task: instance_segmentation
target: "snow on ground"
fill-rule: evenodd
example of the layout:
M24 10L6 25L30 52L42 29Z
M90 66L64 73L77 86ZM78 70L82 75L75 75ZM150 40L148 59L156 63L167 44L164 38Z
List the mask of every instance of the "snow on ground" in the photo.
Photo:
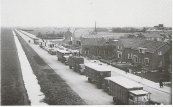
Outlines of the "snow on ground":
M24 81L25 87L27 91L28 96L31 103L31 105L48 105L45 103L41 101L43 100L45 96L44 95L40 90L40 85L39 87L37 79L33 72L28 60L27 59L27 58L23 49L14 31L12 31L14 36L14 38L16 45L18 53L20 63L22 72L23 79Z

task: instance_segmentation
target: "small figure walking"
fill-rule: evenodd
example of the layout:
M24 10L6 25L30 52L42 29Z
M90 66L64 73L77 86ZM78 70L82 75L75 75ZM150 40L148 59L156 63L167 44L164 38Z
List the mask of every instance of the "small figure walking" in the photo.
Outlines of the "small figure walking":
M128 68L125 68L126 75L128 72Z
M161 77L159 83L160 84L160 88L163 88L163 81Z
M30 39L28 42L30 43Z

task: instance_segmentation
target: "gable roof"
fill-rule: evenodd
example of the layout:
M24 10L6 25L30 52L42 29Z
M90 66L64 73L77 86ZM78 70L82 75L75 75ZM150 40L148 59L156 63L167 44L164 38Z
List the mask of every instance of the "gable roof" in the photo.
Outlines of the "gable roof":
M144 33L142 34L146 37L163 37L159 35L161 34L160 33Z
M123 45L124 47L125 48L131 48L135 46L138 46L143 40L144 42L144 39L138 38L133 38L129 39L119 39L120 43L121 41Z
M132 47L132 49L137 50L140 48L138 47L145 48L146 48L145 52L154 53L154 52L162 47L165 47L161 49L163 50L161 50L164 55L171 47L171 46L164 42L159 41L145 40L143 41L137 46Z
M75 30L74 31L74 36L75 38L79 38L83 35L85 34L89 35L92 30L93 32L93 29L80 28Z
M81 44L84 45L95 45L96 46L100 40L101 42L103 38L84 38L81 40Z

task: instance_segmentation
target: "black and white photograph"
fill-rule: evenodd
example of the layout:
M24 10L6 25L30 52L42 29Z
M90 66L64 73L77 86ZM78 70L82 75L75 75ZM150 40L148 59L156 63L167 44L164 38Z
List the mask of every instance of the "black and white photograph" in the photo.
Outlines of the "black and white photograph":
M52 105L57 106L64 105L62 106L109 105L172 105L172 0L1 0L1 29L0 48L1 52L0 92L0 105L5 106L47 106Z

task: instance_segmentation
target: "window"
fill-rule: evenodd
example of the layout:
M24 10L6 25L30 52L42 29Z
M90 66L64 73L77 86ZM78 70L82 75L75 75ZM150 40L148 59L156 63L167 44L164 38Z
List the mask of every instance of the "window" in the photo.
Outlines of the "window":
M161 41L161 38L157 38L157 41Z
M118 58L122 58L122 52L118 52Z
M80 41L77 41L77 45L80 45L81 47L81 45Z
M120 46L118 44L118 49L120 49Z
M149 58L144 58L144 62L147 67L149 64Z
M100 49L98 47L97 50L97 56L100 52Z
M162 67L162 61L159 61L158 63L158 67Z
M134 56L134 62L137 63L138 62L138 58L135 54Z
M120 50L122 50L122 46L120 46Z
M109 51L105 50L104 53L105 54L109 54Z
M139 48L139 53L145 53L146 48Z
M160 51L159 50L158 55L162 55L162 52Z
M138 61L139 61L140 64L141 62L141 58L140 57Z
M89 50L87 48L85 51L85 54L89 54Z
M128 59L132 59L132 53L128 53Z

